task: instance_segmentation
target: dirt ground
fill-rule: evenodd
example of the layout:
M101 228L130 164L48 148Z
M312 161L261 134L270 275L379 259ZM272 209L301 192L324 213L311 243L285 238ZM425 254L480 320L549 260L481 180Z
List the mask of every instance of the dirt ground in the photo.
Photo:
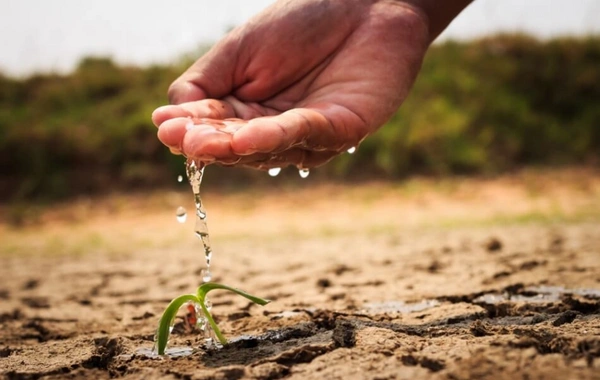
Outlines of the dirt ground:
M522 172L493 179L412 179L399 184L316 185L309 179L294 187L273 178L273 187L224 194L208 189L204 195L214 251L212 270L215 280L273 300L263 308L225 291L210 293L213 314L231 343L221 349L204 348L202 336L182 330L180 317L169 344L174 347L194 347L191 356L148 358L138 350L152 348L154 331L167 302L180 294L195 292L204 263L199 242L193 237L191 219L184 224L175 223L176 206L192 207L190 191L110 196L100 199L80 199L52 207L13 210L10 205L0 206L0 377L11 379L424 379L600 379L600 172L591 168Z

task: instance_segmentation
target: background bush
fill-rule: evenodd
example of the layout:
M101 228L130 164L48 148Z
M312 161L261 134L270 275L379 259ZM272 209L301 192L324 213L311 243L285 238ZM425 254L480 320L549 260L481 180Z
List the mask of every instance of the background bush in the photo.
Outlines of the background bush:
M314 172L319 178L335 180L366 178L396 179L414 173L441 175L456 173L496 173L531 164L540 165L572 164L596 162L600 149L600 37L558 39L540 42L525 35L495 37L466 43L448 42L433 46L428 53L421 73L409 98L387 124L364 142L354 155L344 155ZM77 69L69 75L36 75L20 80L0 75L0 195L2 200L55 199L81 194L176 185L175 176L183 173L182 158L171 155L156 139L156 131L149 119L154 108L166 103L166 88L187 67L188 61L173 66L119 67L109 59L89 57L81 61ZM264 174L242 169L211 168L211 181L235 187L267 180Z

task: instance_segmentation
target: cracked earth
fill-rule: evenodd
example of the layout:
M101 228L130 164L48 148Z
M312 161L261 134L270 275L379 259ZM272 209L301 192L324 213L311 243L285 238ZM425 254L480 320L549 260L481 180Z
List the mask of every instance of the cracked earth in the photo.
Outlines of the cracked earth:
M186 331L179 316L169 345L194 348L188 356L149 358L138 351L152 348L154 332L163 309L174 296L195 291L203 265L198 242L192 238L191 224L174 224L174 207L190 203L186 193L153 194L145 203L130 197L87 201L45 210L42 218L34 224L17 228L3 224L0 277L0 376L7 379L151 379L443 379L600 378L600 176L594 173L560 173L527 182L513 177L490 181L457 182L450 190L421 183L423 192L384 185L361 185L347 191L342 186L283 190L261 196L206 194L214 248L213 279L274 301L263 308L227 292L212 292L213 315L231 343L220 349L206 347L198 333ZM547 183L530 191L543 178Z

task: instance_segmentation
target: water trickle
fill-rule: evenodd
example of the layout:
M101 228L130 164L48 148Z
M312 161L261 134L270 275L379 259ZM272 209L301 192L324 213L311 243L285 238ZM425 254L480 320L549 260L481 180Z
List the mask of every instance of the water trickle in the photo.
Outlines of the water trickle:
M281 168L279 167L275 167L277 168L272 168L268 170L268 174L272 177L276 177L281 171Z
M212 250L210 242L207 220L207 215L202 203L200 192L200 186L202 181L204 169L204 163L197 163L193 160L187 160L186 171L188 180L192 188L194 196L194 202L196 209L196 218L194 232L203 245L207 271L210 269L210 262L212 255Z
M176 218L179 223L185 223L185 222L187 218L187 212L185 208L181 206L177 208L176 213Z
M177 177L177 180L180 184L183 180L183 177L184 176L180 175Z
M205 333L206 338L204 339L206 348L210 349L214 348L219 349L223 347L219 342L216 336L216 335L210 325L207 325L207 327Z
M302 178L306 178L308 177L310 173L309 169L300 169L299 172L300 177Z
M205 163L188 160L186 164L186 174L193 191L195 208L196 208L195 216L196 216L194 231L195 236L201 241L203 248L206 268L202 270L202 282L210 282L212 279L210 268L212 257L212 251L207 222L207 215L201 200L200 192L200 188L204 172ZM201 307L196 304L189 312L195 319L195 327L204 332L205 340L208 346L215 343L215 338L214 333L210 327ZM211 303L206 298L204 302Z
M197 318L196 328L200 331L205 331L208 325L208 321L204 316Z
M356 147L352 147L348 149L347 152L347 153L351 154L355 153L356 149Z

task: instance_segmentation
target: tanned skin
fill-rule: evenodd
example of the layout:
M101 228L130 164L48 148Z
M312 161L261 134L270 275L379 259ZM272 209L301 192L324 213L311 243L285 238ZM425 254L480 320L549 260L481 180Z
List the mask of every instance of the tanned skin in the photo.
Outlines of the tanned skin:
M242 165L262 169L292 165L302 168L311 168L322 164L349 148L355 146L385 123L404 101L420 69L423 58L431 42L471 2L463 0L279 0L249 21L229 33L175 81L168 92L171 105L160 107L153 113L152 120L158 128L158 138L175 153L208 163L217 162L226 165Z

